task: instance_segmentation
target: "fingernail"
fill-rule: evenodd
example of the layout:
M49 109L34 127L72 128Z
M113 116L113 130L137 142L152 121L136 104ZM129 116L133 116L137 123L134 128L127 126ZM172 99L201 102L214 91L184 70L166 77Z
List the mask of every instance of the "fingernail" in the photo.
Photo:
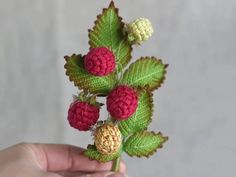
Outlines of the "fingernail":
M111 173L107 173L106 177L112 177L113 174L114 176L115 172L109 172Z
M112 173L114 174L109 174L109 176L107 177L129 177L129 176L124 174L118 173Z

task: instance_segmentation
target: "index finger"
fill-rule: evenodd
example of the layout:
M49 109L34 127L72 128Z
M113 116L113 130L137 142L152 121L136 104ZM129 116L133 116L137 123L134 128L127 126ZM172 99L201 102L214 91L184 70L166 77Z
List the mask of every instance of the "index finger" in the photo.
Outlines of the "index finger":
M84 149L75 146L69 145L47 144L35 144L33 145L35 148L36 156L40 157L42 158L38 158L38 161L41 166L44 170L51 171L75 171L90 172L103 171L107 171L111 170L112 164L111 162L103 163L99 163L99 162L95 160L91 160L83 155ZM121 161L120 170L121 174L126 172L126 167L123 161L122 163Z

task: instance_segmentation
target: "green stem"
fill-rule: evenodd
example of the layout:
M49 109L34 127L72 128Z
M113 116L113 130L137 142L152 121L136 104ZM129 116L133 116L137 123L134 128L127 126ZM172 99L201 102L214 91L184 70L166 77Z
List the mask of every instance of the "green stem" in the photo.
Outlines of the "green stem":
M112 167L111 171L116 172L118 172L120 167L121 156L120 156L115 159L113 161Z

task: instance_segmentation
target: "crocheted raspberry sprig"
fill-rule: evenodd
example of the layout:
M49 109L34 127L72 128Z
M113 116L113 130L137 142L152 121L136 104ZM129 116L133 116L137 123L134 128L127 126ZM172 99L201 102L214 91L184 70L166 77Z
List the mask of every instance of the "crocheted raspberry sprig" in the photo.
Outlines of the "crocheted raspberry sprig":
M98 15L97 19L93 28L89 30L89 43L90 47L87 54L75 54L65 57L66 62L65 66L66 74L78 89L83 91L75 97L69 108L67 118L70 126L80 131L91 131L94 141L83 154L91 159L102 162L113 161L112 171L118 171L122 153L126 152L129 156L144 157L149 157L159 148L161 148L168 138L159 133L147 130L151 122L153 113L153 92L161 86L165 79L167 64L164 64L161 60L154 57L141 57L135 61L126 68L132 58L131 55L133 49L133 45L140 44L150 38L154 30L150 21L144 18L139 18L130 23L124 23L118 12L118 8L116 8L112 0L109 7L104 9L102 14ZM106 108L108 112L108 117L100 116L100 109L104 104L97 102L98 97L106 97ZM99 117L106 118L102 121L98 121Z

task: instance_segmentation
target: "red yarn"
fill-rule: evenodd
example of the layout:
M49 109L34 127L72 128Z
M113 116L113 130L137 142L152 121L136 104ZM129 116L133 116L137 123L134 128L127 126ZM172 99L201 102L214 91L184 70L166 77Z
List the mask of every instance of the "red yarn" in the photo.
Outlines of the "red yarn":
M73 103L72 103L68 111L68 120L71 126L72 127L79 130L83 131L87 131L92 125L96 124L97 121L99 117L99 108L95 106L85 102L81 102L77 101Z
M133 88L127 86L121 85L116 88L108 95L107 100L107 109L110 113L112 117L119 120L123 120L127 119L136 111L138 104L138 99L137 94Z
M112 52L108 49L104 47L99 47L101 48L95 48L91 49L87 55L86 55L84 63L85 65L85 69L91 74L97 76L105 76L113 72L115 68L115 58L113 52Z

